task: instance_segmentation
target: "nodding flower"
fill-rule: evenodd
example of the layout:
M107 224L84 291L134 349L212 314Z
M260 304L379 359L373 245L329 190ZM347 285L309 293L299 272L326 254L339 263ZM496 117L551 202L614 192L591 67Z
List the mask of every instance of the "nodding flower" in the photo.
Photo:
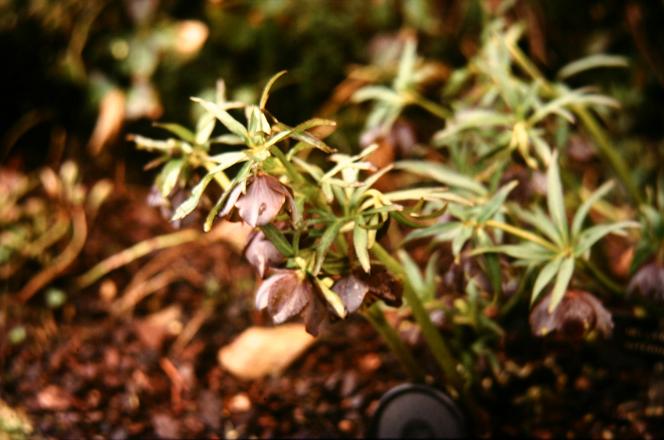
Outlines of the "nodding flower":
M664 302L664 264L659 263L656 259L640 267L633 276L628 286L628 292L631 296L635 294L647 299L657 302Z
M530 323L533 333L538 336L545 336L552 332L557 332L561 336L573 339L582 337L594 330L607 337L611 334L613 327L612 317L597 298L589 292L578 290L568 290L557 308L551 314L548 309L551 298L550 294L537 303L530 314Z
M376 265L372 267L372 274L367 274L362 271L356 271L338 280L331 289L337 293L341 299L348 313L352 313L359 309L364 302L370 304L378 300L383 300L387 305L398 307L402 305L402 287L399 281L395 278L382 266Z
M312 296L312 284L306 279L306 275L297 270L275 270L273 274L260 285L256 293L256 307L260 310L267 309L273 320L277 324L281 323L294 316L300 313L310 301Z
M262 231L252 232L244 252L245 257L249 262L258 272L260 278L264 278L269 268L277 266L285 261L285 257L267 238Z
M281 323L297 315L303 315L306 329L311 335L317 335L322 327L326 325L329 321L328 309L317 288L306 274L298 270L276 269L259 287L256 294L256 307L260 310L267 309L275 324Z
M228 216L234 208L237 208L238 213L242 220L253 227L265 225L273 221L273 220L281 210L285 202L288 200L291 213L295 210L293 198L288 188L281 183L277 178L264 174L260 174L249 178L247 182L240 183L233 188L219 216L224 217Z

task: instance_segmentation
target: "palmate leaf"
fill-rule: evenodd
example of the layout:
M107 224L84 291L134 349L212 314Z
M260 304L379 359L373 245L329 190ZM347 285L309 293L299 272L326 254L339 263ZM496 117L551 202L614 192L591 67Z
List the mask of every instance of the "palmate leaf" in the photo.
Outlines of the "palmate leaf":
M558 78L565 79L577 74L591 69L609 67L628 67L628 62L626 58L620 56L601 54L594 54L572 62L564 66L557 74Z
M580 233L576 240L574 247L574 254L577 256L581 256L588 250L598 241L608 234L622 232L626 229L632 227L640 227L639 223L632 221L624 221L615 223L598 225L591 227Z
M318 182L323 178L324 174L323 170L319 167L315 165L311 164L304 160L298 157L294 156L291 160L314 179L314 180Z
M468 240L472 237L473 233L473 228L468 226L464 226L459 230L458 234L453 237L451 246L454 257L458 257L463 247Z
M407 235L403 243L409 242L413 240L435 236L438 237L443 237L442 239L438 238L438 240L447 241L453 237L463 226L461 222L447 222L443 223L437 223L431 226L413 231Z
M163 140L156 140L139 135L129 135L128 139L136 144L137 148L149 151L171 152L178 145L177 141L173 139Z
M197 123L196 132L194 142L199 145L205 144L209 140L212 133L215 127L216 123L215 117L209 113L204 113L199 119Z
M484 195L488 192L482 185L473 179L465 175L456 172L440 164L431 162L421 161L400 161L394 164L396 169L407 171L411 173L430 178L436 181L452 188L463 189L471 192L477 195Z
M288 137L292 137L303 143L314 147L328 154L336 152L334 148L330 147L321 140L305 131L320 126L336 126L336 121L319 118L314 118L301 123L294 127L290 127L282 123L278 123L276 126L282 130L269 139L265 144L267 148ZM289 158L293 157L289 151Z
M408 253L403 250L399 250L397 254L403 266L407 278L416 294L424 301L430 301L435 293L422 275L418 266Z
M193 188L189 197L181 204L177 208L171 220L175 221L183 218L190 214L197 206L205 190L214 177L217 171L213 169L201 179L201 181Z
M555 151L547 173L547 204L549 212L555 226L562 238L564 243L568 241L568 229L561 183L558 162L558 155Z
M574 105L593 105L603 107L620 107L619 102L612 98L603 95L588 93L588 89L579 89L571 91L563 89L563 94L539 108L528 120L529 124L534 125L551 114L556 114L566 119L571 122L575 120L573 115L567 108Z
M433 137L432 142L437 146L445 145L447 142L456 137L461 133L467 130L485 130L496 127L512 125L514 118L512 115L497 112L492 110L482 109L469 109L457 112L452 120L448 122L445 128L435 133Z
M486 203L480 206L476 217L478 222L482 223L492 218L503 205L510 192L518 185L518 181L511 181L499 189L493 197Z
M539 206L535 206L530 210L525 210L514 203L513 205L510 205L510 211L522 221L527 223L537 229L555 244L562 246L563 244L562 238L558 232L555 226L542 210Z
M338 235L340 230L344 226L344 222L341 220L337 220L327 227L327 228L321 237L316 250L316 259L314 268L312 272L314 276L319 273L326 256L332 244Z
M349 202L350 206L356 206L362 199L362 198L373 185L383 176L388 172L393 169L393 165L389 165L374 173L363 181L359 187L354 191L351 197Z
M248 131L250 135L265 134L269 134L271 130L271 127L266 117L261 109L254 105L250 105L245 108L245 113L248 124Z
M211 156L208 158L219 166L214 168L218 171L224 170L238 163L249 159L244 151L235 151L223 153L216 155Z
M376 100L394 104L398 104L402 101L400 95L388 87L382 86L365 86L355 92L352 97L352 102L361 102L369 100Z
M575 238L581 230L584 221L593 204L609 192L612 188L614 184L612 181L608 181L592 193L590 197L582 203L575 213L572 224L571 235Z
M324 280L319 280L318 278L314 278L314 279L327 302L330 304L339 317L344 318L347 314L346 309L341 299L337 293L332 290Z
M562 257L557 257L545 264L543 268L540 271L535 281L531 297L531 305L534 303L544 288L553 278L559 271L561 265L563 260Z
M448 202L460 205L468 205L471 203L464 198L440 188L441 187L426 187L422 188L415 188L390 192L382 195L382 200L390 202L395 202L408 200L415 201L423 200L433 202Z
M529 138L533 146L535 152L544 164L545 166L549 167L552 159L552 150L550 146L539 134L536 129L529 129Z
M232 133L242 138L248 143L249 141L249 134L246 127L238 121L226 111L224 104L218 104L195 97L191 100L203 106L205 110L213 115Z
M282 70L270 78L263 89L259 103L260 110L264 110L266 105L269 98L270 91L275 82L281 77L287 73L287 70Z
M368 250L369 246L368 239L368 230L362 227L363 220L360 216L353 227L353 243L356 255L361 266L365 272L369 273L371 268L369 254Z
M227 199L230 195L231 191L235 190L237 185L242 185L241 192L244 194L246 182L245 178L248 176L252 167L252 161L247 161L233 179L209 212L204 223L204 231L208 233L211 228L212 224L217 215L224 205Z
M532 242L525 242L513 245L499 245L487 247L481 247L474 249L471 255L478 255L484 253L502 253L527 264L532 264L536 265L552 259L555 255L552 251Z
M488 253L484 255L485 270L491 283L492 291L499 293L502 291L502 273L499 260L498 255L492 253ZM475 244L473 245L482 247L485 246L492 246L493 242L491 238L484 228L478 228L476 231Z
M277 249L283 255L287 257L291 257L294 253L293 247L292 247L290 242L286 239L284 235L278 228L271 224L268 224L261 226L261 230L268 239Z
M181 172L185 164L184 159L171 159L165 164L156 180L158 186L162 197L167 197L173 190L176 185Z
M554 285L551 294L551 300L548 309L549 313L552 313L556 308L563 298L573 274L575 265L575 259L572 255L562 260L556 276Z
M209 139L210 143L213 143L229 145L244 145L245 143L243 139L233 134L227 133L228 134L223 134L215 137L211 139ZM213 120L214 122L214 117Z
M191 143L195 143L195 135L190 130L183 126L179 124L175 123L153 123L154 126L161 128L177 136L181 139L187 142Z
M414 38L409 38L405 43L399 64L398 73L394 80L393 84L396 90L403 90L407 88L413 80L413 77L415 69L415 65L417 60L416 53L417 44Z

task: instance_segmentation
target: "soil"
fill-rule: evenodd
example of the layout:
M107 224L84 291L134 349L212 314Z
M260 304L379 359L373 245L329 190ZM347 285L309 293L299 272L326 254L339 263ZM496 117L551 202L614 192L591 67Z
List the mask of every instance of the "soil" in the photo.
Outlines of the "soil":
M36 295L27 305L19 305L6 296L2 301L7 311L3 332L22 324L28 334L22 343L0 342L1 375L0 396L10 407L25 410L37 434L49 438L113 438L147 437L186 438L363 437L382 394L408 379L366 320L356 316L335 324L281 376L243 382L222 369L217 359L217 351L250 325L270 325L268 318L253 310L254 270L225 242L200 243L157 252L112 272L102 281L78 292L72 288L74 277L102 259L141 240L172 230L156 211L145 204L145 192L135 191L116 195L102 210L77 265L56 283L70 294L66 305L52 310L44 305L43 294ZM499 348L497 355L506 369L495 376L487 365L476 366L485 375L471 388L484 415L469 420L471 430L480 435L551 437L635 437L656 438L664 435L664 367L659 358L627 350L625 340L619 336L609 343L578 343L533 339L526 328L517 329ZM166 283L134 301L124 313L114 313L111 304L125 294L137 276L151 279L164 273L175 273ZM434 386L441 386L434 366L416 331L405 335L415 349Z

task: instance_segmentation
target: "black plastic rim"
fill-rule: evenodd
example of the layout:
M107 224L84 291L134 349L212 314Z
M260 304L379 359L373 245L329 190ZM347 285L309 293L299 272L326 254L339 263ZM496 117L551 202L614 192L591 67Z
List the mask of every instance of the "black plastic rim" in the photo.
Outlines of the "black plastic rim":
M367 436L369 438L393 438L402 436L404 432L391 432L387 435L379 436L386 411L392 404L408 395L423 395L432 399L440 404L440 416L445 419L446 423L453 424L452 430L458 434L451 437L462 438L467 437L467 430L464 416L454 401L447 395L441 391L432 387L420 384L406 383L397 386L388 391L380 400L378 408L372 418ZM416 417L410 419L402 420L402 430L409 426L417 428L417 424L427 421ZM432 432L431 435L413 436L423 438L434 437L438 436ZM413 414L417 416L417 408L413 408ZM407 418L409 414L402 415Z

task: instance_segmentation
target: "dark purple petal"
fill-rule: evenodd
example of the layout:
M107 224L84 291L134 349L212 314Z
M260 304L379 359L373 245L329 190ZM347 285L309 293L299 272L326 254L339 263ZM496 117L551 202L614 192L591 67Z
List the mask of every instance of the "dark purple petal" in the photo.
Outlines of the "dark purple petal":
M311 297L311 285L305 280L300 280L292 290L288 289L281 289L273 292L270 296L268 306L268 310L275 324L279 324L300 313L309 302Z
M322 329L329 325L329 316L326 305L319 297L320 296L314 294L311 299L304 312L304 318L305 328L308 333L317 337L321 330Z
M240 198L235 204L238 209L239 215L245 222L253 227L264 225L269 223L274 219L281 209L286 199L285 192L280 190L275 189L276 186L283 187L275 177L264 175L259 175L252 180L245 195Z
M398 307L402 305L402 299L403 287L400 281L382 266L373 265L371 274L360 273L356 274L369 286L369 292L370 296L380 299L387 305L394 307Z
M392 127L391 134L393 137L402 154L407 155L412 153L417 142L414 130L412 124L404 120L397 120Z
M230 214L231 211L236 204L239 198L244 192L246 186L245 182L241 182L234 187L230 193L223 208L219 214L219 217L225 217Z
M292 292L298 284L299 279L296 273L290 270L282 270L277 272L261 283L256 293L256 308L260 310L265 309L269 305L271 295L280 295L284 292Z
M532 310L530 316L530 322L533 333L539 336L544 336L554 331L572 338L578 338L594 330L598 331L605 336L609 336L614 328L611 315L593 295L587 292L576 290L568 290L559 305L552 313L548 311L551 296L547 295Z
M332 288L340 297L346 309L350 313L355 312L362 304L366 295L369 291L369 286L361 280L353 275L349 275L336 282Z
M153 185L150 190L146 198L146 201L149 207L158 207L169 206L170 204L166 198L164 198L161 192L157 186Z
M628 286L628 291L630 295L635 294L647 299L658 302L664 302L664 265L660 264L655 260L640 267L631 280Z
M244 253L246 258L256 269L260 277L263 278L269 268L280 264L285 261L285 257L277 249L265 236L260 230L251 237Z
M297 272L293 270L278 270L261 284L256 294L256 307L261 310L267 308L269 313L272 317L274 323L279 324L300 313L310 301L312 297L312 288L310 283Z
M594 329L597 330L606 337L610 336L613 330L613 323L611 314L595 296L589 293L581 291L575 291L580 295L589 303L593 310L595 319L594 325Z

